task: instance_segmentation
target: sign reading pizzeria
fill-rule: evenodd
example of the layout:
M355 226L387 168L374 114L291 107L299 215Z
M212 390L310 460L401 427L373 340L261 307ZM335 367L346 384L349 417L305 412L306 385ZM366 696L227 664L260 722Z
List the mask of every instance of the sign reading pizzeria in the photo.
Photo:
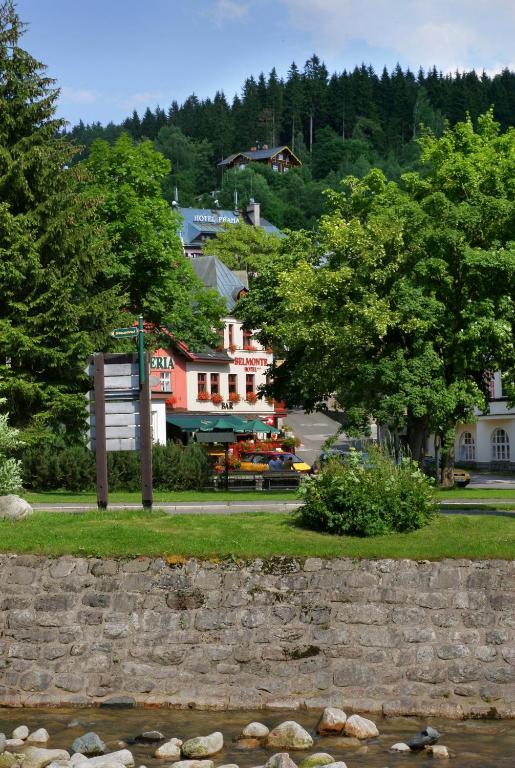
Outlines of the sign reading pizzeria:
M172 357L168 356L163 356L159 355L151 357L151 369L155 370L159 370L170 369L174 367Z

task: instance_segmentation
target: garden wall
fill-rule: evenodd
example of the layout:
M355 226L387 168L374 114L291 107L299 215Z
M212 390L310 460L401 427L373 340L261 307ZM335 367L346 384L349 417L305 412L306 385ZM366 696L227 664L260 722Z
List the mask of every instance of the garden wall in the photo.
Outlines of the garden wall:
M160 559L106 560L0 555L0 705L94 705L121 697L121 702L203 708L317 708L332 704L343 708L390 714L434 714L446 717L515 715L515 563L502 561L429 561L282 559L246 563L168 562Z

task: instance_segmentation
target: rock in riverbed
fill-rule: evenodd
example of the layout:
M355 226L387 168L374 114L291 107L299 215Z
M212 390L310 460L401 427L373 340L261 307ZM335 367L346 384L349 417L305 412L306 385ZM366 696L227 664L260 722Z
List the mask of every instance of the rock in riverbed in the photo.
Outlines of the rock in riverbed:
M24 740L29 736L29 731L28 727L24 725L20 725L12 731L12 739L20 740Z
M346 721L347 717L344 711L340 709L332 707L329 707L324 710L317 726L317 730L320 735L338 734L342 732Z
M393 744L390 748L391 753L392 752L398 752L402 753L411 751L409 746L405 743L401 742L400 742Z
M25 746L21 752L24 756L23 764L24 768L44 768L53 762L64 763L68 763L70 759L70 755L66 750L58 749L48 749L29 746Z
M127 766L131 768L135 764L133 755L128 749L124 749L96 757L89 758L89 766L96 768L104 768L104 766L110 766L115 764L119 764L123 766Z
M443 745L431 745L426 748L427 752L431 754L433 758L440 759L446 759L450 758L450 754L447 747Z
M181 747L183 743L180 739L172 738L157 748L154 754L154 758L167 759L172 761L176 761L180 760L181 754Z
M29 734L27 738L27 743L42 744L46 743L50 740L50 736L45 728L40 728L35 731Z
M296 764L290 757L288 753L276 753L270 757L263 768L297 768Z
M359 739L364 739L373 738L379 735L379 732L374 722L358 715L351 715L346 721L344 728L345 735L353 736Z
M214 768L214 762L211 760L183 760L174 763L172 768Z
M104 755L107 751L107 746L97 734L93 732L89 732L74 740L71 748L74 753L80 753L86 756L91 756Z
M245 738L261 739L267 737L269 733L269 728L263 724L258 722L251 722L243 728L239 738L247 739Z
M423 749L426 746L432 745L436 743L440 737L440 733L435 729L428 725L427 727L414 736L407 742L410 749L415 751Z
M215 732L206 736L197 737L186 741L182 746L182 753L185 758L200 758L209 757L221 751L223 747L223 734L220 732Z
M164 735L160 732L156 730L146 731L137 736L135 740L138 742L144 742L149 743L158 742L164 739Z
M6 741L6 737L4 733L0 733L0 754L2 754L5 750Z
M266 747L271 748L301 750L310 749L313 745L313 740L309 733L304 728L294 721L285 721L270 731L265 742Z
M329 764L334 763L334 758L327 753L316 753L306 758L300 763L299 768L314 768L317 766L325 766Z

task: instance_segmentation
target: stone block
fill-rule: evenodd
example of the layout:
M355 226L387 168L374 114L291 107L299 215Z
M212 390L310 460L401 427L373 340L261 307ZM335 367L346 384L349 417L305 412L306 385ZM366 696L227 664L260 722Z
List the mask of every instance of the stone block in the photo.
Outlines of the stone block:
M437 655L440 659L447 660L461 658L468 656L470 652L466 645L460 644L452 644L448 645L441 646L436 650Z
M94 608L106 608L110 606L111 597L107 594L97 593L88 593L83 596L82 600L82 604L89 607Z
M455 661L448 665L448 679L455 683L466 683L479 680L482 676L481 666L479 664L472 662L467 662Z
M481 661L486 662L490 662L494 660L497 656L497 651L495 646L487 646L483 645L477 647L474 653L475 657Z
M47 690L50 686L52 680L52 676L49 672L34 670L22 675L19 682L20 687L24 691L34 691L38 692Z
M365 686L373 682L375 678L375 671L363 665L351 664L347 664L344 666L339 665L335 669L333 676L334 685L339 687L360 686Z

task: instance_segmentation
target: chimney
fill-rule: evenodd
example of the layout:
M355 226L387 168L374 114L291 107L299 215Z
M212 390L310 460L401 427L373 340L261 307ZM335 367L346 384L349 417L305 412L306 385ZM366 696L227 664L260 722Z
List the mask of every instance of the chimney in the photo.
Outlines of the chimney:
M247 207L247 214L249 218L252 225L255 226L260 226L260 203L256 203L253 198L251 198Z
M252 146L250 149L250 151L254 152L255 150L256 152L257 148L256 146Z
M268 150L269 148L267 144L263 144L262 149L264 150Z

